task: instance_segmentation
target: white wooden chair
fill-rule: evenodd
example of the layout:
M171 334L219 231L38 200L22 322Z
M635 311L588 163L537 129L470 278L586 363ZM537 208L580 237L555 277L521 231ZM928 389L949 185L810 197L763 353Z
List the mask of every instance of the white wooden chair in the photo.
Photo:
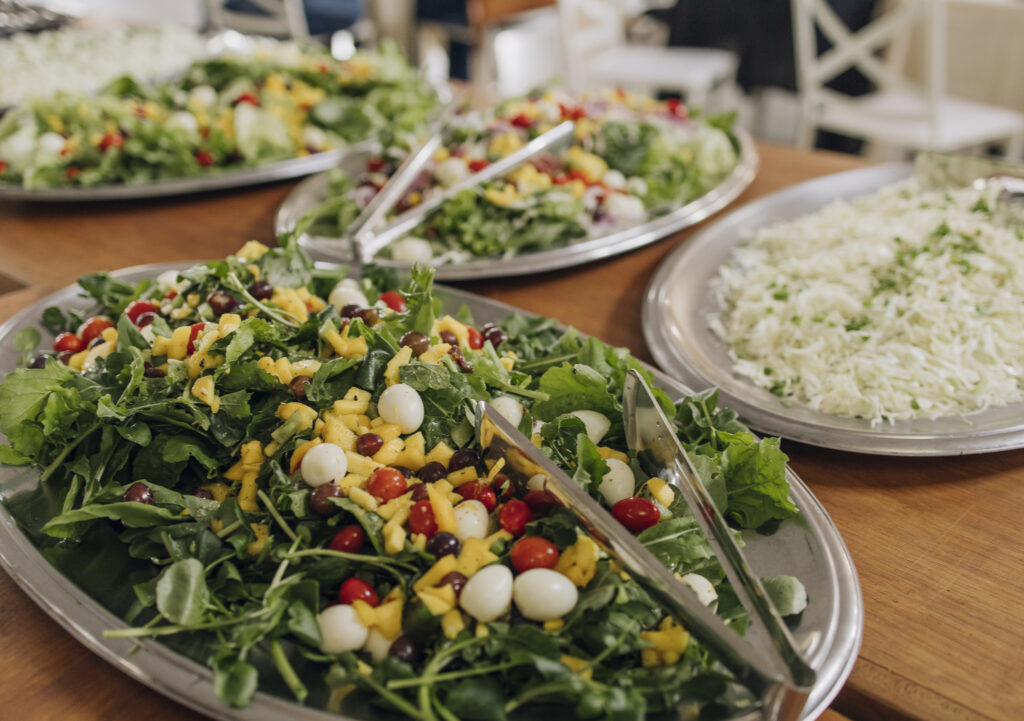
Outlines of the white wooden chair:
M309 38L307 19L302 0L248 0L267 14L259 14L237 11L226 8L226 0L206 0L209 21L214 28L235 30L241 33L299 40Z
M818 128L867 140L887 147L905 150L961 150L993 143L1004 143L1007 156L1019 157L1024 139L1024 115L1012 110L973 101L950 97L946 93L946 27L945 0L902 0L890 3L888 9L859 31L851 32L824 0L791 0L796 55L797 83L801 98L801 116L797 131L797 146L811 148ZM922 52L922 82L912 82L879 54L894 45L904 45L914 28L924 29L924 42L918 44ZM855 97L840 94L825 87L830 80L852 67L866 75L878 88L872 93ZM833 47L819 56L817 51L815 28L819 29Z
M725 91L734 89L738 57L729 51L710 48L674 47L628 44L625 36L626 14L622 0L558 0L569 85L577 89L599 86L622 86L651 92L660 90L681 92L688 105L715 108L721 105L719 99Z

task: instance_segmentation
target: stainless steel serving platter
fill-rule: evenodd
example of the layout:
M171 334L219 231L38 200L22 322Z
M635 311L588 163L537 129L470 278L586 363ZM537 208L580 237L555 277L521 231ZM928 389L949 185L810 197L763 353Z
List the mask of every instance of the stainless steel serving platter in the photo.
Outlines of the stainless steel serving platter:
M519 275L548 271L582 264L630 251L654 242L703 220L733 202L753 180L758 169L759 159L752 138L740 128L736 132L741 148L738 164L726 179L706 194L670 212L639 225L615 229L603 235L585 238L566 246L550 250L524 253L510 258L489 258L437 265L436 277L441 280L462 280ZM283 202L276 216L275 228L278 233L291 231L303 216L325 200L328 181L326 173L306 179L298 185ZM318 259L343 263L352 263L351 247L347 239L305 235L298 239L305 249ZM357 174L365 168L365 159L352 155L338 166L351 176ZM385 259L374 261L388 267L409 268L408 264Z
M49 501L36 469L0 466L0 565L40 607L84 645L118 669L168 697L218 720L275 721L284 718L306 721L337 721L338 715L316 708L297 705L288 698L261 691L246 709L230 709L216 698L211 670L154 639L133 640L103 638L104 630L124 628L127 624L50 563L37 546L35 530L48 517L39 507ZM855 568L842 539L825 510L797 476L787 469L792 499L801 511L801 518L784 523L773 537L744 532L747 556L755 572L763 577L785 573L796 575L805 585L811 602L792 632L818 677L801 718L814 719L826 709L850 673L860 645L863 625L863 605ZM13 347L13 337L21 328L39 328L38 319L46 306L87 308L77 285L68 287L31 306L0 326L0 375L15 369L21 354ZM451 311L465 304L479 322L499 321L515 308L456 289L438 288L438 294ZM186 266L180 262L131 267L113 274L129 282ZM397 718L374 707L350 711L342 718L357 721ZM678 398L691 392L680 383L655 370L657 383ZM752 721L760 716L748 714L742 718Z
M837 199L847 199L874 192L884 186L911 176L910 164L888 164L822 177L770 194L720 219L671 253L658 269L647 291L643 313L644 335L659 366L693 387L718 386L722 404L736 409L749 426L764 432L823 447L875 454L915 456L936 456L981 453L1024 447L1024 404L1018 403L962 416L896 422L872 426L869 420L834 416L789 403L733 372L727 346L708 328L707 315L719 309L713 286L721 265L728 263L733 250L763 226L812 212Z

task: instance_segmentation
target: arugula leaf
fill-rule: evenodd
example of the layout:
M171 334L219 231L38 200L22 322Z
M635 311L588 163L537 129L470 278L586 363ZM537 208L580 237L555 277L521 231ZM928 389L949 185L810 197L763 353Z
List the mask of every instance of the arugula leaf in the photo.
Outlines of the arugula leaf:
M730 517L745 528L757 528L772 520L782 520L798 515L798 510L789 499L789 491L785 476L785 469L788 458L780 449L780 438L769 438L759 441L750 433L730 433L718 430L718 437L728 444L722 457L722 470L725 478L728 497L727 511Z
M531 409L534 416L543 421L549 421L561 414L583 409L598 411L610 417L621 415L621 404L608 390L606 378L589 366L580 364L572 365L567 363L560 366L549 368L539 379L539 389L548 395L548 399L536 402Z
M85 525L102 518L120 521L130 528L166 525L180 522L182 517L163 507L134 502L126 502L122 502L90 504L61 514L51 519L43 526L42 531L48 535L59 538L71 538L81 533Z
M155 594L156 605L161 614L172 623L188 627L196 626L202 621L204 612L209 600L209 593L205 580L205 571L201 562L194 558L188 558L174 563L164 571L156 585Z

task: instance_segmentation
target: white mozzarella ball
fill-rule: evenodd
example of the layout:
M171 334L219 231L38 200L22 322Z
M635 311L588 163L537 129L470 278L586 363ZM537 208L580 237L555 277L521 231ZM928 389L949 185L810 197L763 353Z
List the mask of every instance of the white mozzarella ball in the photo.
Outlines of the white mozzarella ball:
M363 647L368 638L368 629L364 626L352 605L340 604L327 608L316 617L322 639L321 649L324 653L333 654L357 650Z
M718 596L713 584L706 578L701 575L694 573L690 573L682 576L680 580L692 589L702 604L708 606L717 600Z
M459 157L450 157L437 164L434 170L434 174L441 185L447 188L452 186L464 179L470 175L468 168L464 160Z
M358 282L353 279L347 278L339 282L332 290L328 298L328 302L340 311L347 305L357 305L361 307L365 307L369 305L368 300L360 288Z
M560 618L575 608L578 598L578 592L574 583L561 573L548 568L534 568L517 575L513 585L513 597L516 607L525 618L535 621L546 621Z
M480 622L488 622L503 616L510 608L513 590L513 574L506 566L495 564L481 569L467 581L459 596L459 603L465 612Z
M646 195L648 191L648 187L646 181L640 177L630 177L627 182L627 190L633 194L641 197Z
M546 489L548 477L546 474L538 473L531 477L527 482L527 491L542 491Z
M316 149L320 149L326 146L328 141L328 137L325 131L317 126L307 125L302 129L302 140L304 145Z
M608 212L614 219L619 221L640 220L646 217L646 210L641 199L635 196L621 193L610 193L605 200L605 207Z
M215 89L208 85L200 85L192 89L189 95L189 103L197 106L201 108L210 108L218 101L218 95Z
M609 188L617 190L624 190L627 186L627 182L625 176L619 171L614 169L610 169L604 173L602 180L603 184Z
M429 242L423 239L410 236L397 241L391 245L391 253L394 260L405 263L428 263L433 257L433 252Z
M366 641L363 646L363 650L368 651L375 662L381 662L387 657L392 641L387 639L377 628L371 628L368 633Z
M404 383L397 383L385 389L378 399L378 411L382 419L387 423L394 423L399 425L402 434L414 433L422 424L424 416L424 408L422 400L416 390Z
M176 129L180 129L190 136L197 136L199 129L198 121L194 115L185 111L177 111L168 118L165 125L166 128L171 130Z
M621 460L614 458L609 458L604 460L610 469L603 477L598 489L604 498L609 507L613 506L620 501L633 495L635 488L635 479L631 468Z
M344 449L332 443L322 443L311 448L302 458L300 469L302 478L305 483L313 488L332 482L339 482L347 473L347 459Z
M48 132L43 134L37 139L36 144L37 151L42 155L51 156L58 156L65 146L65 138L56 132Z
M477 500L464 500L454 507L454 513L457 526L456 535L460 542L464 542L469 538L485 538L488 534L490 518L485 505Z
M590 410L578 410L571 413L582 421L586 428L586 433L588 437L595 445L598 444L608 431L610 429L611 423L609 419L601 413Z
M562 113L561 109L557 103L549 101L539 101L536 105L541 120L548 124L558 124L562 119Z
M500 396L489 401L492 407L514 426L518 428L524 414L523 406L519 402L513 398L508 396Z
M546 423L535 418L534 417L532 425L532 434L540 434L542 429Z

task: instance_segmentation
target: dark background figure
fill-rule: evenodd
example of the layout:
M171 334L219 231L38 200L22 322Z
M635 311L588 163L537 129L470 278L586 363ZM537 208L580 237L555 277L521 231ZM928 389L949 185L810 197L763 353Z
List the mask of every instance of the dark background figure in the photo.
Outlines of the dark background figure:
M469 23L466 0L416 0L416 19L417 23L426 21L465 29L468 34ZM467 80L469 76L469 64L470 48L468 44L453 39L449 44L450 72L451 77L462 80Z
M362 0L303 0L303 5L307 19L308 28L310 36L329 36L335 31L349 28L362 17ZM231 0L225 5L228 9L240 12L247 12L259 15L266 14L260 7L246 0Z

